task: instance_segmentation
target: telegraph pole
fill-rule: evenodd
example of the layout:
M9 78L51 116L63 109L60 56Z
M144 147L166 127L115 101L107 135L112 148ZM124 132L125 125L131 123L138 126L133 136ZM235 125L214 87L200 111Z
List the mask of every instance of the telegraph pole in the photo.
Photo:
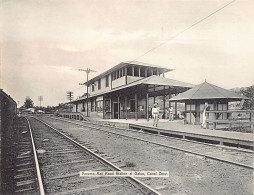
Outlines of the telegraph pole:
M69 91L67 91L67 99L71 102L73 99L73 92ZM71 107L69 108L71 109ZM71 110L69 111L71 112Z
M41 106L41 101L43 101L43 96L39 96L38 99L40 102L40 108Z
M87 70L81 69L78 70L81 71L85 71L87 74L87 80L86 84L87 88L87 118L89 116L88 103L89 96L88 93L88 89L89 85L88 80L88 76L90 72L97 72L93 70L92 70L89 68L85 69Z

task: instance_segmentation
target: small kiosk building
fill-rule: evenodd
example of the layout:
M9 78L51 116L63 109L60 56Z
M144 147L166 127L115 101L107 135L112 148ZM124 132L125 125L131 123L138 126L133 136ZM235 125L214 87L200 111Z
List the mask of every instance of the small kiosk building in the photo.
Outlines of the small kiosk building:
M231 101L239 101L243 99L247 99L246 97L238 94L232 91L224 89L220 87L214 85L207 82L204 82L170 99L170 101L181 102L185 102L185 122L191 124L199 124L203 123L201 115L204 109L205 103L206 101L208 104L208 110L213 112L209 114L208 118L211 120L224 119L228 119L228 103ZM222 112L216 112L217 111L224 111Z

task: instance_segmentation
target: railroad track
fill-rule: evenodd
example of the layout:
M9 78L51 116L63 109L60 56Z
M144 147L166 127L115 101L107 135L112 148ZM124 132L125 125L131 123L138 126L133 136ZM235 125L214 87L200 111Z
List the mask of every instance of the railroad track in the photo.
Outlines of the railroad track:
M81 194L160 194L159 193L135 178L131 177L80 177L80 171L123 171L113 164L106 160L107 156L103 154L98 155L92 150L88 144L84 143L79 143L46 123L33 118L28 118L26 127L30 128L32 141L27 139L23 141L28 151L21 151L31 154L36 159L38 166L34 167L31 163L27 165L27 174L30 174L33 185L29 187L31 191L27 190L25 194L52 194L56 195ZM35 148L33 153L30 148ZM23 191L16 191L21 193ZM32 171L33 174L29 173ZM40 180L42 181L40 185Z
M96 122L85 122L62 119L54 117L49 117L54 120L59 120L74 124L79 126L88 127L97 130L113 134L130 138L149 143L176 150L181 151L187 154L195 155L203 157L205 159L210 159L234 165L253 170L254 168L254 162L253 151L244 149L234 148L223 146L198 142L189 140L185 140L177 138L174 138L162 135L157 135L141 131L134 130L130 129L126 129L117 127L113 127L109 125L94 123Z
M18 118L16 121L16 126L15 124L16 130L20 131L19 132L15 132L20 135L17 149L17 154L15 164L15 172L14 179L15 187L14 192L18 194L40 194L39 190L39 185L41 185L40 175L39 177L36 177L40 174L36 171L38 171L38 167L36 154L34 148L33 141L31 141L32 135L31 137L31 132L29 128L29 124L25 118Z

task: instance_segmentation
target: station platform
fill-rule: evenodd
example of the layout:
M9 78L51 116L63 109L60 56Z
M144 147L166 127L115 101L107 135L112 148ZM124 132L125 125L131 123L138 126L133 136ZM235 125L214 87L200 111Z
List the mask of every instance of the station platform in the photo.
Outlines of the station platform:
M185 138L189 139L190 138L194 140L197 139L205 140L213 142L217 142L224 145L233 145L241 147L254 148L254 133L245 133L233 131L220 130L202 129L200 125L196 125L184 124L183 120L179 120L171 121L164 119L160 119L157 128L153 126L153 120L139 119L138 120L132 119L111 119L107 120L103 119L104 120L97 120L105 123L113 124L117 126L124 126L133 129L138 129L150 132L167 135L171 135L176 137Z

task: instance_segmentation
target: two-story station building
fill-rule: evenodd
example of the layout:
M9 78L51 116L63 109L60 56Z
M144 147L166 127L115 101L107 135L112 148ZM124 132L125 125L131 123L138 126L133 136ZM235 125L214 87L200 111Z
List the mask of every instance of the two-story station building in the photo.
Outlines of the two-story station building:
M82 114L87 115L87 108L89 112L89 116L96 116L105 119L111 119L146 118L148 119L150 111L155 101L159 102L161 116L164 117L169 104L169 98L175 95L185 91L193 87L194 85L170 79L164 77L166 72L172 71L172 69L144 63L131 61L132 62L123 62L117 65L97 76L88 81L89 90L88 107L87 106L87 97L82 97L71 102L73 104L73 108L72 112L82 112Z

